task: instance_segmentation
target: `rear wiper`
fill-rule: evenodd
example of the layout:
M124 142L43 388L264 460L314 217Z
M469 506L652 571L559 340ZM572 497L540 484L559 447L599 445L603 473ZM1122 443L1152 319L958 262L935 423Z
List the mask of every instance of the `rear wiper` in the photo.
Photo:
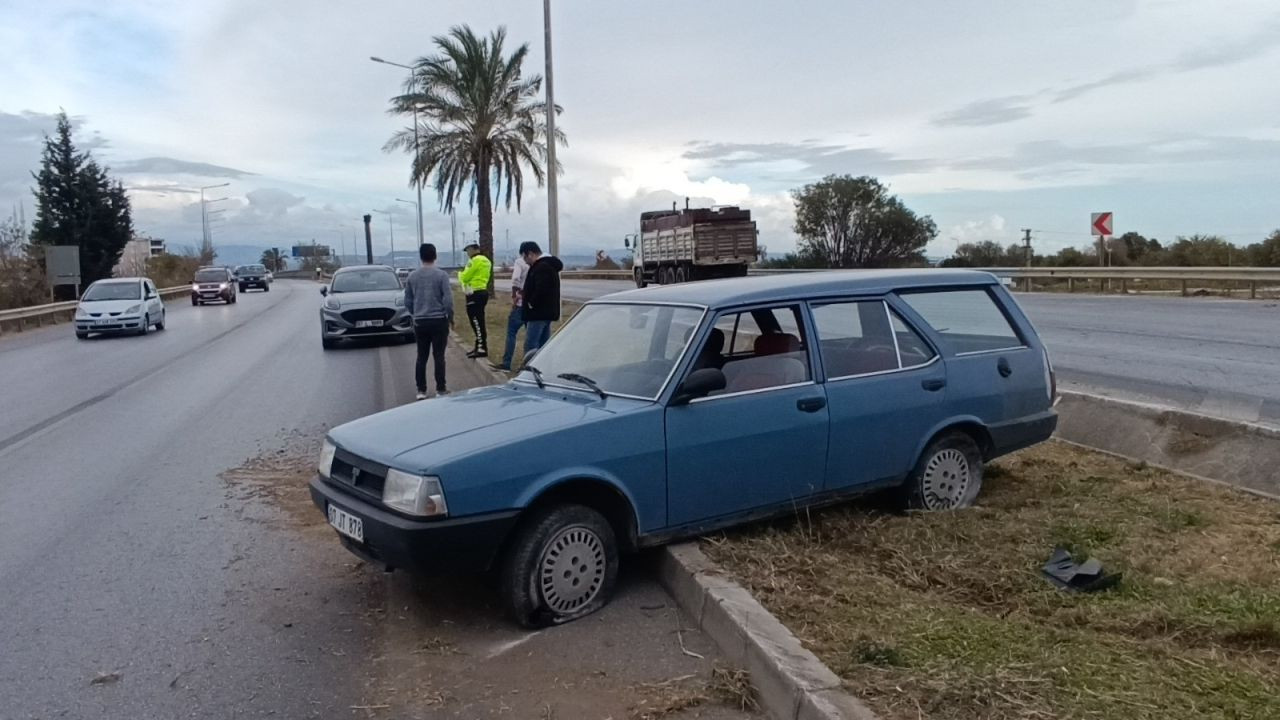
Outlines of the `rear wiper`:
M542 378L542 373L535 367L529 364L525 364L522 368L522 371L526 370L533 374L536 383L540 389L545 389L545 384Z
M562 373L556 377L586 385L602 398L607 398L607 394L603 391L595 381L583 375L575 373Z

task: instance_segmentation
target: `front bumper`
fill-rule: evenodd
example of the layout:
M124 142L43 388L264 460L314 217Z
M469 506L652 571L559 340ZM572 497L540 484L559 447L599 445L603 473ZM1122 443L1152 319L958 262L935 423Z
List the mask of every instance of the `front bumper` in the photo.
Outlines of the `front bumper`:
M247 279L238 279L237 282L240 287L245 289L252 288L261 288L265 289L269 283L265 279L257 278L249 278Z
M364 543L359 543L343 535L337 535L348 550L367 561L420 574L457 574L483 572L491 568L508 536L518 519L518 510L453 519L428 520L407 518L333 486L317 475L309 484L313 502L327 518L327 508L331 504L361 519L363 523Z
M371 306L372 307L344 308L335 311L327 308L321 308L322 336L327 339L388 336L413 336L413 319L404 307ZM355 322L344 317L343 313L353 310L368 310L382 307L393 311L389 319L384 320L382 325L377 327L357 327Z
M213 302L220 301L229 303L232 293L229 288L226 290L208 290L192 291L191 294L192 299L202 302Z
M84 333L104 333L135 332L141 329L143 321L142 316L130 316L126 317L94 318L85 319L75 318L76 331ZM108 320L106 324L99 324L98 320Z

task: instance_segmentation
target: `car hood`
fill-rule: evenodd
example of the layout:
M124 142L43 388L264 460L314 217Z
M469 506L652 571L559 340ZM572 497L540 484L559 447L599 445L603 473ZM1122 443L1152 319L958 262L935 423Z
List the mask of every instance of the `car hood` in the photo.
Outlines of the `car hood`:
M116 313L122 313L128 309L143 302L140 298L132 300L118 300L88 301L80 303L80 308L87 313L99 313L103 314Z
M607 418L646 403L613 397L603 402L589 393L540 391L509 384L487 387L401 406L333 428L329 435L338 446L360 457L411 472L432 473L448 461L503 444Z

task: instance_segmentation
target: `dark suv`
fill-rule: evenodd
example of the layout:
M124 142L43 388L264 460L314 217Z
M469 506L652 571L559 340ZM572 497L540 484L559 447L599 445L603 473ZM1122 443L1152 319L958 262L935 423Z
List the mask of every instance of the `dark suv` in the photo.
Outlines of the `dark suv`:
M264 265L258 264L256 265L241 265L236 268L235 275L239 292L244 292L251 288L259 288L269 293L272 277Z
M237 294L236 277L227 267L202 267L197 270L194 277L191 292L191 301L193 306L202 305L208 302L221 301L231 304L236 302Z

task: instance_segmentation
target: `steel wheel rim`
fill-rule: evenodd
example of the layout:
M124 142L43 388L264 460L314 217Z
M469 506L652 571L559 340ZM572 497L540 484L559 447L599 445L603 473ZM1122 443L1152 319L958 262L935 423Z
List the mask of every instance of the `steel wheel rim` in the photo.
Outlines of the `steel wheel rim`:
M972 482L972 475L968 459L962 451L952 448L948 448L935 453L929 460L924 470L921 483L922 496L926 507L930 509L952 509L961 505L966 497Z
M584 526L573 526L561 530L547 543L539 562L539 585L543 599L551 610L563 615L578 611L587 606L598 596L603 586L607 565L604 543L595 532Z

